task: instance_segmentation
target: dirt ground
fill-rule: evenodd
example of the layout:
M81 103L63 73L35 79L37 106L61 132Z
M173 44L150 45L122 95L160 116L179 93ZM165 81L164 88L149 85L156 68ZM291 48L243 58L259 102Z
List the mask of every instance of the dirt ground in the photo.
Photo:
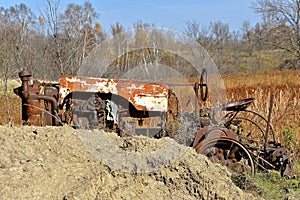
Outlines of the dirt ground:
M60 127L12 127L0 126L0 199L123 199L241 199L256 199L252 194L245 193L231 181L230 172L224 167L210 162L206 157L196 154L193 149L178 144L168 138L158 139L139 137L121 138L112 133L107 133L97 130L82 130L78 131L68 126Z

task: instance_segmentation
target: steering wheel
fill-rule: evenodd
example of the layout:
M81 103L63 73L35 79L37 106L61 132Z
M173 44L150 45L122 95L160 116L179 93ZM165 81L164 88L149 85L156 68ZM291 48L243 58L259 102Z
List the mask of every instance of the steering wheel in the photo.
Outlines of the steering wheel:
M200 80L200 85L199 83L200 89L200 93L202 101L206 101L206 100L208 96L208 77L207 70L204 68L203 68L201 73Z

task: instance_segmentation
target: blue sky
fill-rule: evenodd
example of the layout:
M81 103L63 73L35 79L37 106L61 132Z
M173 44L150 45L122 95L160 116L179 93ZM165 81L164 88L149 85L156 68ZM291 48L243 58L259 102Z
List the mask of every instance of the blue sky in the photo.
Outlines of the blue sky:
M89 0L89 1L100 15L99 21L107 32L110 26L110 25L119 22L127 29L132 28L134 23L138 21L154 24L159 27L170 28L179 31L183 31L187 21L190 20L194 20L205 26L208 26L210 22L220 21L229 24L230 30L234 30L238 31L241 28L244 21L249 21L253 27L260 19L250 7L255 0ZM27 5L37 16L39 12L39 7L42 7L42 0L0 0L0 6L6 8L23 3ZM60 0L62 10L70 3L83 4L86 0Z

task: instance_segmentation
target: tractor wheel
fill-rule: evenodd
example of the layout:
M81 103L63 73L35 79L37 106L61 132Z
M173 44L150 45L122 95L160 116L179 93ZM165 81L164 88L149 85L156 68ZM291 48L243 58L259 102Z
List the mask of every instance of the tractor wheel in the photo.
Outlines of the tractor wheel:
M242 144L235 140L227 137L217 137L204 140L199 148L197 148L197 152L202 154L206 156L213 162L226 166L230 169L234 171L240 172L255 173L255 168L253 160L250 153Z

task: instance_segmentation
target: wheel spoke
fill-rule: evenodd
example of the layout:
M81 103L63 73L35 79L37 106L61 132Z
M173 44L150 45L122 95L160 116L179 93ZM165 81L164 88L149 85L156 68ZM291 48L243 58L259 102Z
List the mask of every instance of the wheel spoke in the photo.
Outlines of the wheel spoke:
M237 146L233 146L235 147L231 149L228 156L230 158L235 158L235 154L239 149Z

